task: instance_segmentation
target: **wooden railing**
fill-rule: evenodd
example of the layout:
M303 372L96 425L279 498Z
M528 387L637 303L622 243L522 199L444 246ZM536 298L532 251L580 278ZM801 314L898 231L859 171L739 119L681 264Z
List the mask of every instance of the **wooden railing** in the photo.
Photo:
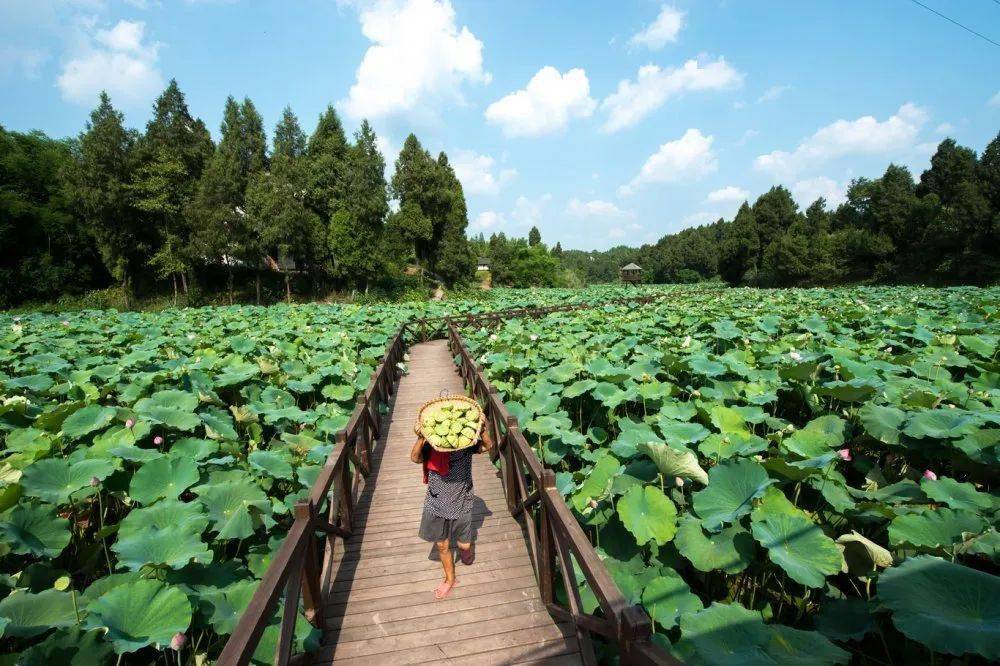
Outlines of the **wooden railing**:
M556 487L554 472L545 468L521 432L517 419L507 409L494 387L474 360L454 324L448 323L448 338L451 351L458 359L460 372L467 388L483 407L494 443L494 463L498 460L508 508L515 517L523 517L541 596L550 614L557 619L574 624L585 665L596 664L591 636L596 634L618 645L622 664L679 664L667 652L652 642L652 621L643 608L628 603ZM574 559L601 606L602 617L584 612L574 572ZM561 577L568 599L568 607L557 604L554 593L557 574Z
M517 317L540 317L550 313L600 307L586 304L493 312L449 318L418 320L403 325L392 338L364 393L360 395L347 425L336 434L336 446L312 487L308 499L295 503L292 525L217 661L222 666L248 665L283 601L274 664L285 666L293 661L295 625L301 609L313 627L324 627L323 612L331 591L337 540L351 537L355 504L371 469L372 450L380 434L380 413L394 392L407 339L422 340L447 336L452 353L459 357L459 370L470 392L483 406L495 443L494 460L499 459L507 504L514 517L523 516L541 597L554 618L573 623L586 664L596 664L590 636L597 634L618 645L623 664L678 664L669 654L651 642L652 622L641 606L629 605L555 486L554 473L544 467L520 431L516 418L510 414L495 390L471 356L455 324L490 323ZM571 561L575 560L600 604L603 617L584 612ZM568 608L556 603L555 591L556 564L569 600ZM656 297L614 300L613 302L648 303Z
M379 435L381 407L387 405L399 376L398 364L403 358L405 348L404 327L391 340L364 393L360 395L346 426L336 434L336 446L310 490L309 498L295 503L292 525L281 546L273 558L249 604L229 638L217 662L226 666L242 666L249 663L265 630L273 621L283 594L284 602L280 620L279 637L273 663L283 666L292 660L295 628L301 603L305 616L313 626L323 628L323 611L332 586L331 576L337 539L345 539L351 535L354 506L371 468L372 448Z

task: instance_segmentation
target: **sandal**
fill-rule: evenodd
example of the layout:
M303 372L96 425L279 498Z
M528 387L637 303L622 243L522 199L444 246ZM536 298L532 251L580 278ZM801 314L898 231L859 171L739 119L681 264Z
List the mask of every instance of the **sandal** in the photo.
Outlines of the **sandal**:
M448 581L444 581L437 587L434 593L436 599L440 600L446 598L450 593L454 587L457 581L453 581L449 583Z

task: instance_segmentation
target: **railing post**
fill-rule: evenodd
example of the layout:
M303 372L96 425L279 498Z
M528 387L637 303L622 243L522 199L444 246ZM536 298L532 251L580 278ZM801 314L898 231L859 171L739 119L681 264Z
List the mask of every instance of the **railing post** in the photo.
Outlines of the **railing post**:
M544 498L548 488L555 488L555 473L549 469L543 469L541 475L539 493L540 500L539 504L540 520L540 548L539 579L541 596L544 603L548 604L554 602L554 544L547 503Z
M303 577L302 584L303 604L306 617L315 626L321 626L323 618L323 601L320 589L320 573L318 567L315 538L312 532L312 526L315 521L315 509L310 500L298 500L294 507L294 519L307 521L310 527L309 537L306 542L303 557Z
M513 514L516 509L517 501L518 485L516 479L516 475L521 473L517 459L516 447L513 441L513 436L515 431L520 430L516 416L508 415L506 425L506 434L507 442L505 448L505 474L506 498L509 511Z

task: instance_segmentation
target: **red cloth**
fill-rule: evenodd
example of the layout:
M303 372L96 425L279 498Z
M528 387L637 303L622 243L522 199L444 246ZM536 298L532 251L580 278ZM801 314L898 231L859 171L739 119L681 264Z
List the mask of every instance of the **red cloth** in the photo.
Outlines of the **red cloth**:
M450 454L431 449L429 455L423 460L423 480L424 484L428 484L428 475L431 470L442 476L448 475L450 469Z

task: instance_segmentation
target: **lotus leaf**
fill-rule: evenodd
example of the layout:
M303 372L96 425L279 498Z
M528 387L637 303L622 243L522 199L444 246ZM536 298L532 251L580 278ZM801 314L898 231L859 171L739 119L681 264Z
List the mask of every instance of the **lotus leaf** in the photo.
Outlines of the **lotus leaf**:
M923 479L920 485L924 493L931 499L946 505L953 509L975 512L983 512L991 509L996 505L996 501L991 495L978 491L972 483L963 483L949 477L943 476L933 480Z
M130 585L115 587L88 604L87 628L107 629L106 637L118 654L133 652L149 645L167 646L175 634L185 632L191 623L192 611L186 595L176 588L168 586L156 580L140 580Z
M768 551L770 559L783 568L793 580L809 587L823 587L826 577L840 572L843 565L843 557L835 541L826 536L820 528L806 517L785 513L767 513L752 519L751 530L755 539Z
M843 641L852 640L859 640L875 628L875 622L870 610L869 603L864 599L852 598L828 599L823 602L816 618L816 627L819 632L831 639Z
M663 568L657 577L647 583L642 592L642 602L652 618L662 629L667 630L675 626L682 615L702 610L703 606L701 601L696 595L692 594L688 586L677 572L669 568Z
M161 498L175 499L199 480L198 466L189 458L169 456L144 463L134 475L129 486L129 496L143 504L150 504Z
M913 546L930 548L949 547L962 540L962 534L966 532L977 533L982 531L985 526L983 520L973 513L948 509L940 509L935 511L929 510L918 513L897 515L889 525L889 540L892 545L909 544Z
M892 621L904 635L936 651L957 655L975 653L989 660L1000 660L1000 604L995 603L1000 596L1000 577L932 556L921 555L906 559L903 563L884 572L878 580L878 597L882 604L892 612Z
M750 512L753 500L760 497L774 481L768 477L766 470L758 462L742 460L725 461L708 471L709 486L693 495L693 506L695 511L702 520L702 527L711 532L717 532L724 525L735 521Z
M53 506L30 504L19 504L0 516L0 532L3 536L3 540L14 553L51 558L57 557L69 543L71 538L68 520L57 516Z
M286 457L274 451L254 451L249 454L247 458L251 468L260 472L267 476L278 479L291 479L293 475L292 467Z
M237 538L245 538L251 535L259 524L261 515L269 513L270 503L263 491L251 481L237 484L229 483L198 486L194 489L209 515L212 530L218 532L217 538L221 540Z
M65 420L62 425L63 434L70 438L77 439L85 436L95 431L103 429L113 421L117 413L114 408L97 405L89 405L76 411Z
M618 501L617 512L625 527L633 534L640 545L652 541L661 546L673 539L677 525L676 519L677 515L676 507L663 493L660 489L652 486L641 487L636 486L631 489Z
M732 575L745 569L752 561L755 547L753 539L749 532L738 523L729 526L714 534L703 532L699 520L690 515L686 515L681 519L674 541L680 553L692 563L697 570L704 571L722 570Z
M72 462L67 458L51 458L37 461L24 470L21 483L27 496L36 497L53 504L67 503L72 495L85 488L90 491L91 481L96 477L99 481L107 478L115 470L112 461L101 459L94 459Z
M707 474L698 463L695 455L689 451L676 449L664 444L653 442L643 442L638 445L638 451L647 455L656 465L660 473L668 478L677 477L695 480L704 485L708 484L709 480Z
M8 622L5 629L5 635L24 638L29 638L43 633L53 628L66 627L77 624L77 617L71 595L66 592L50 589L37 593L15 591L0 601L0 618L6 618Z

